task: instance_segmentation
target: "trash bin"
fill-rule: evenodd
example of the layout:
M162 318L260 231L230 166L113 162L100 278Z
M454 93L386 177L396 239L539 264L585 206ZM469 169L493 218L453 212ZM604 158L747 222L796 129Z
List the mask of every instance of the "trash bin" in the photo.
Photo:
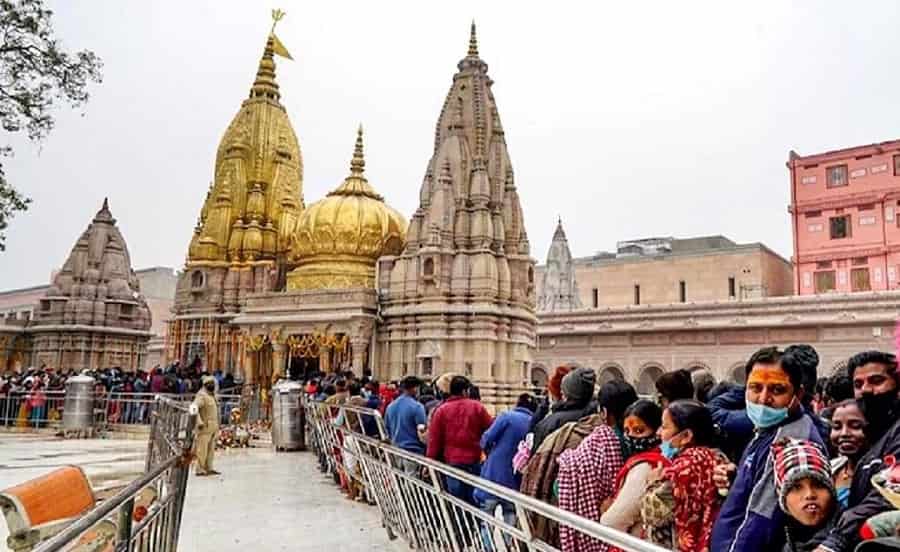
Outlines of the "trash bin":
M301 404L302 385L297 382L286 380L280 380L272 389L272 416L273 420L272 427L272 441L276 451L281 450L305 450L305 439L303 410Z
M92 377L85 375L78 375L67 379L63 414L62 419L63 431L89 434L93 431L94 411L94 387L95 381Z

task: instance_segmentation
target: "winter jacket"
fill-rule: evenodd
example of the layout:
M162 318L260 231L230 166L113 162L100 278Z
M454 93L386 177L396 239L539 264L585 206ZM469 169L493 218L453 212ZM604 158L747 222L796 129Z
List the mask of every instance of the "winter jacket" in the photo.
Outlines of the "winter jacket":
M723 445L723 450L731 459L735 461L741 457L748 443L752 440L755 428L746 413L745 387L736 387L708 401L707 406L714 421L725 434L725 439Z
M890 427L890 428L869 450L858 462L852 483L848 509L844 511L834 528L822 544L822 546L834 552L850 552L860 540L859 529L866 520L875 515L893 508L871 484L871 477L884 468L883 459L890 454L900 458L900 419Z
M481 470L481 477L493 482L518 491L521 481L521 476L513 473L512 459L516 452L519 443L527 434L532 412L520 407L499 415L481 438L480 445L488 456ZM475 499L481 501L490 498L489 494L480 489L475 489Z
M596 413L597 409L597 403L593 401L579 403L575 403L570 401L561 401L552 406L549 414L533 428L534 437L532 449L532 453L537 451L544 439L558 429L567 423L577 421L586 416Z
M479 463L481 456L480 442L482 435L490 426L493 420L491 416L480 402L459 396L452 396L435 410L428 428L427 457L450 464L467 465Z
M786 541L782 552L814 552L817 547L822 543L834 526L840 514L840 509L836 506L831 516L823 526L817 529L812 529L804 527L795 522L789 520L785 528Z
M778 438L787 437L813 441L825 447L812 417L802 411L790 416L786 422L778 426L757 430L756 435L747 447L738 465L736 477L713 529L710 550L718 552L768 552L782 549L785 543L785 528L787 517L780 509L774 481L774 472L771 446Z

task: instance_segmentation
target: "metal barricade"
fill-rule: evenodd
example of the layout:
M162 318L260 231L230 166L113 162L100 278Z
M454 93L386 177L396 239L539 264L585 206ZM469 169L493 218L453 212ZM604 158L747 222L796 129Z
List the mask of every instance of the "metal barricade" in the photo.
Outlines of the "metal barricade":
M326 468L333 472L347 469L349 457L357 463L366 489L380 510L382 522L391 538L399 536L414 549L434 552L473 550L481 552L510 551L558 552L559 548L532 535L530 519L540 516L628 552L667 552L663 549L624 532L607 527L481 478L388 444L384 421L377 411L348 405L328 405L319 401L305 400L310 446L320 457ZM448 479L480 490L513 510L514 514L499 518L496 511L487 512L455 497L446 490ZM367 434L363 419L374 421L375 435Z
M194 393L171 394L104 391L96 393L93 397L93 412L90 424L96 431L101 432L121 426L146 426L151 424L151 415L156 398L163 397L188 403L194 399ZM36 392L22 391L12 391L0 394L0 427L13 427L37 429L61 429L65 406L66 390ZM259 420L264 411L259 405L259 398L243 397L238 394L225 393L216 395L221 411L220 425L228 425L232 408L240 408L243 402L246 412L242 417L251 423Z
M64 409L65 391L59 390L49 391L40 390L36 391L10 391L0 395L0 426L26 428L57 428L61 427L62 414Z
M59 533L36 547L34 552L52 552L68 550L75 545L102 538L103 530L112 530L115 535L113 549L117 552L173 552L177 546L190 463L196 414L189 414L188 403L158 396L150 416L151 429L145 474L71 524Z

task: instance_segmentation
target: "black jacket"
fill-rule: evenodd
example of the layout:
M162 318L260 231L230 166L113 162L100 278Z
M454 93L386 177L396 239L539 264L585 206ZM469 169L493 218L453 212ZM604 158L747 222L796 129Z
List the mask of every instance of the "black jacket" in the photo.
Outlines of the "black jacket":
M786 540L783 552L813 552L827 537L833 528L840 516L840 512L839 508L836 504L834 511L826 523L818 529L811 529L804 527L793 521L789 521L785 528Z
M533 431L534 435L532 453L538 450L541 443L552 433L567 423L576 421L586 416L597 412L597 404L594 400L587 403L576 403L568 401L562 401L553 405L549 414L535 426Z
M883 459L888 455L900 456L900 420L897 420L890 428L870 449L859 461L853 478L849 503L850 507L842 514L836 525L822 544L825 547L834 552L851 552L860 540L859 531L862 524L872 516L882 512L894 509L871 484L871 477L884 468Z

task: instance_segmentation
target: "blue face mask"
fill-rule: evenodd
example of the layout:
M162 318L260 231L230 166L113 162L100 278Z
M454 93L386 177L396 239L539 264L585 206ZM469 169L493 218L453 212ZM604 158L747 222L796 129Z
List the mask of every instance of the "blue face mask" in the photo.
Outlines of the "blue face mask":
M660 449L662 455L667 459L672 460L680 452L680 448L672 445L671 440L661 442Z
M777 425L786 420L789 414L789 410L787 407L783 408L774 408L750 402L747 402L746 407L747 414L755 427L762 429L768 428Z
M837 489L837 501L843 508L847 508L849 504L849 499L851 491L851 487L843 487Z

